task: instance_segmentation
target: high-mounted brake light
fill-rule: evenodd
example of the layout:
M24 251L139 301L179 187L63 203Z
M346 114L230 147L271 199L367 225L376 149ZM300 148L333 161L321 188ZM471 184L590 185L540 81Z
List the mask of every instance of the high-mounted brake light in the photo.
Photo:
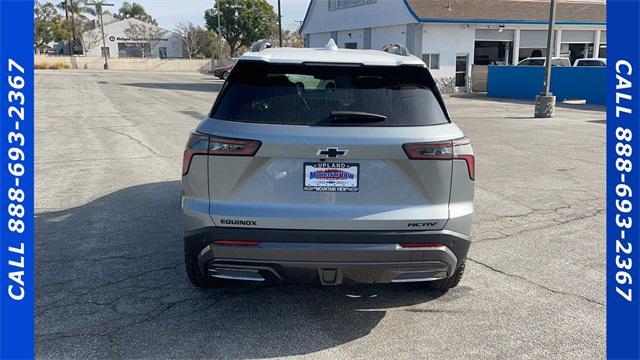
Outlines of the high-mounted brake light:
M225 156L253 156L261 146L261 141L237 139L218 137L193 132L189 139L183 155L183 176L188 173L193 156L198 155Z
M411 143L403 145L403 149L409 158L415 160L453 160L457 159L465 161L469 172L469 176L471 180L475 180L475 160L469 139L467 137L451 141L435 143Z

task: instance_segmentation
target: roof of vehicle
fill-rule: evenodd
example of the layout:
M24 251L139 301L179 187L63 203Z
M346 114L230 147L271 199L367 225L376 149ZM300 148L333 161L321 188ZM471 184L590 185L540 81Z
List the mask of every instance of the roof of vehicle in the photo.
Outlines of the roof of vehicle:
M529 57L527 58L522 60L522 61L529 60L545 60L546 62L546 57ZM569 58L567 57L552 57L552 60L565 59L569 60Z
M264 61L274 63L280 63L297 64L306 62L323 63L354 63L375 66L421 65L425 66L421 60L413 55L407 56L398 55L378 50L339 49L335 47L331 48L270 48L257 52L246 52L240 58L240 60L245 60Z
M606 62L606 58L579 58L581 59L577 59L576 62L587 61L601 61Z

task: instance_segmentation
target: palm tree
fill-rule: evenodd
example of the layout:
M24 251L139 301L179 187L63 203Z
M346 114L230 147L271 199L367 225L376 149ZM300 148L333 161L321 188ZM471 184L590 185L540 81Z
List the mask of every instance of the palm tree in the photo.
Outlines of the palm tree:
M102 15L112 14L107 10L104 10L104 8L103 4L107 3L107 0L95 0L90 2L92 4L90 5L85 7L85 12L95 17L96 19L100 19Z
M83 0L64 0L58 4L57 7L65 11L65 15L68 19L70 13L71 16L71 33L72 37L70 40L70 55L72 55L75 50L77 42L76 33L76 18L83 21L88 19L83 15L86 11Z
M135 2L131 3L125 1L122 5L115 17L123 20L129 18L134 18L157 26L157 21L146 12L143 6Z

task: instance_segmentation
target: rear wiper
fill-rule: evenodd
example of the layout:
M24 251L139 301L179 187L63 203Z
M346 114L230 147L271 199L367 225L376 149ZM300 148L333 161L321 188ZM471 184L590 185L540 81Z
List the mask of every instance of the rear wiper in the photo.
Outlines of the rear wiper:
M365 112L353 111L332 111L330 115L330 120L338 122L339 121L350 122L348 121L359 122L381 122L386 120L387 116L379 114Z

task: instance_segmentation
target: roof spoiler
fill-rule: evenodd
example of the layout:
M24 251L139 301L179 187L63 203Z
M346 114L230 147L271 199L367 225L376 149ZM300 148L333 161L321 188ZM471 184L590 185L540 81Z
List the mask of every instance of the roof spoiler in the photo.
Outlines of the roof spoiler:
M391 43L384 45L381 50L389 53L404 56L409 56L410 54L406 46L402 45L398 43Z
M251 51L252 52L259 52L266 49L271 48L273 47L270 41L266 39L261 39L256 41L252 44Z

